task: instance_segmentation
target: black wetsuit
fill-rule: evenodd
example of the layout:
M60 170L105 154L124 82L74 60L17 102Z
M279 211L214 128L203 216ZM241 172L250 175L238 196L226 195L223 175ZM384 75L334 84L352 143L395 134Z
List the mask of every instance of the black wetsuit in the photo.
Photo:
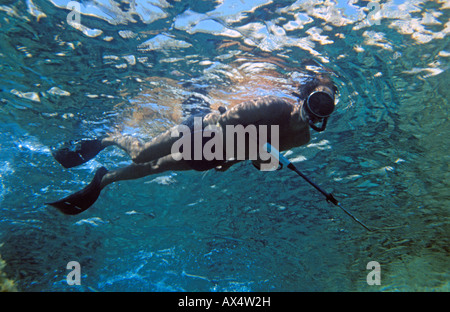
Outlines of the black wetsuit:
M202 129L209 125L214 125L221 126L224 132L227 125L235 126L240 125L244 127L251 125L258 127L264 125L269 127L273 125L279 126L279 138L281 151L296 146L304 145L310 139L308 123L300 122L301 115L297 105L289 102L285 99L273 96L265 96L241 103L228 110L221 108L220 112L209 112L203 111L202 113L189 117L183 124L189 127L191 134L194 132L194 117L202 117ZM186 161L192 169L199 171L204 171L212 169L226 163L225 154L223 160L209 160L205 159L203 153L201 159L194 160L194 140L191 136L191 159ZM202 149L208 141L214 137L204 137L202 132ZM268 129L267 138L267 142L271 142L270 129ZM247 149L245 154L248 160L249 151ZM250 142L247 136L245 142ZM297 138L295 133L299 133ZM235 144L238 142L234 140ZM237 150L235 145L235 151Z

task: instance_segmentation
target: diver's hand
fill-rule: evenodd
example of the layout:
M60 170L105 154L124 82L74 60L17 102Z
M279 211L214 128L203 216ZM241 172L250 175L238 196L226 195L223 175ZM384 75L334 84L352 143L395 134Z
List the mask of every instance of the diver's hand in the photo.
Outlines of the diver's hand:
M223 165L222 166L218 166L214 168L216 171L220 172L224 172L228 170L230 168L228 167L227 167Z
M237 160L230 160L232 161L227 161L225 162L221 165L214 168L215 170L219 172L223 172L227 171L230 167L239 162L241 161Z

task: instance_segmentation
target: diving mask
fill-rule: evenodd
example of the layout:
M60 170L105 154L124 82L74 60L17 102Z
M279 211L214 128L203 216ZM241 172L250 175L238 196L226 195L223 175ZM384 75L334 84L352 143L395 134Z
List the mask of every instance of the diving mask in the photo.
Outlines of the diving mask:
M318 86L308 97L304 105L305 111L309 118L309 126L316 131L320 132L325 130L328 118L333 112L335 108L334 99L334 92L329 88L325 86ZM318 121L322 121L322 125L319 127L314 124Z

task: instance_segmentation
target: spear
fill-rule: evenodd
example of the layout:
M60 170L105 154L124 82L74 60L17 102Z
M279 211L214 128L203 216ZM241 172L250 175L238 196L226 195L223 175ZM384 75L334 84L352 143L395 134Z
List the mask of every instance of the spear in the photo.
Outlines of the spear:
M264 146L265 150L277 159L278 159L280 163L295 172L306 181L326 197L327 202L330 202L337 206L341 209L349 216L355 221L365 228L366 230L371 231L365 224L358 219L341 205L341 204L332 194L325 191L315 183L312 181L296 168L287 158L280 154L281 153L267 142Z

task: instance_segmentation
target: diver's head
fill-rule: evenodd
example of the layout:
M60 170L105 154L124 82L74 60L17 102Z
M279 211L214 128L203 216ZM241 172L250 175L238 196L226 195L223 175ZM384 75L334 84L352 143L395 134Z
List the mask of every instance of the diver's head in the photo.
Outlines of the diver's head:
M299 104L302 105L302 110L304 115L308 120L308 122L312 129L319 132L325 130L328 118L333 112L335 108L335 94L337 89L329 78L319 77L315 77L299 88L299 93L296 92L293 94L299 98ZM320 127L315 125L318 121L323 123Z

